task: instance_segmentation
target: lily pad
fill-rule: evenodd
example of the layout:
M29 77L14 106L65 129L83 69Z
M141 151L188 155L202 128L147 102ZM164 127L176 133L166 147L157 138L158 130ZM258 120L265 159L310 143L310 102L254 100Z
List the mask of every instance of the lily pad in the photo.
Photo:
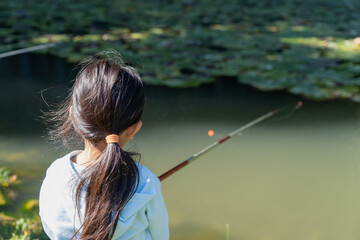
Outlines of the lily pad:
M98 0L76 1L66 0L40 1L6 0L0 2L0 53L40 44L54 42L62 42L62 44L41 52L63 57L72 62L77 62L90 55L109 48L113 48L121 52L126 62L138 67L145 82L172 87L193 87L227 77L263 90L277 90L281 89L308 97L318 99L342 98L357 102L360 83L360 45L356 40L360 35L358 26L360 3L353 1L318 0L257 1L249 0L242 2L226 0L220 2L215 0L199 1L180 0L176 1L148 1L112 0L106 1Z

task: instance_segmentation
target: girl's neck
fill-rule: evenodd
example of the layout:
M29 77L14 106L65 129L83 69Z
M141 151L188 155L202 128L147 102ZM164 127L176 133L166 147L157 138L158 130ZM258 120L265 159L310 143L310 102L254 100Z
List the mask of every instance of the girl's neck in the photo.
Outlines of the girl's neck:
M97 160L103 152L107 145L106 141L105 139L100 141L95 144L94 144L89 141L85 139L84 140L84 144L85 146L83 151L72 159L73 162L82 165L86 167L90 166L93 162ZM126 130L119 134L119 146L122 148L128 143L130 139L133 139L134 135L139 131L142 125L142 121L140 119L139 121L126 129Z
M90 142L86 140L84 140L84 150L79 154L73 158L73 162L74 162L77 164L87 167L94 161L99 158L103 151L106 147L106 141L104 140L101 141L96 144L95 145Z

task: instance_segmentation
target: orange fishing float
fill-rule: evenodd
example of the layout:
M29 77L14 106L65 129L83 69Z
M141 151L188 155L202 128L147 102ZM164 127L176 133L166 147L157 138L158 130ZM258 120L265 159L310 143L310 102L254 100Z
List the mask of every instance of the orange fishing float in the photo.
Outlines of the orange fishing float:
M214 131L213 130L209 130L208 133L209 138L210 137L214 136Z

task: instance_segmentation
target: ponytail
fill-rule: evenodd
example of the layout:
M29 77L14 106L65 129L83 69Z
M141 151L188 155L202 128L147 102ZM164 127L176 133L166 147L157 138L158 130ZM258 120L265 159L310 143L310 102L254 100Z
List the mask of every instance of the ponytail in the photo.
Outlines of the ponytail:
M109 143L106 147L101 156L96 160L92 166L84 170L76 190L76 207L79 214L80 212L80 198L83 187L86 189L85 213L81 228L81 232L80 239L85 240L111 239L115 231L120 213L126 204L132 197L139 183L139 173L138 168L132 157L137 154L127 152L121 149L118 143Z

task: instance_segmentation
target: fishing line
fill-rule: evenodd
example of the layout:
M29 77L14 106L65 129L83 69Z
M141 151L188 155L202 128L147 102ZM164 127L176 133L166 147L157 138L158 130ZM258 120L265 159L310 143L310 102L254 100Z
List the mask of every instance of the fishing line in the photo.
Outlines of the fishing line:
M236 134L240 133L245 130L277 114L290 108L293 112L301 108L303 104L300 100L296 105L292 104L290 104L278 109L276 109L266 114L265 114L254 120L237 129L230 133L226 136L219 140L215 142L198 152L193 155L187 159L166 172L159 176L159 180L162 181L168 177L184 167L190 163L195 160L200 156L214 148L229 139Z
M279 117L274 117L274 118L269 120L269 123L282 121L289 118L294 115L295 112L302 106L302 102L301 101L301 106L292 107L288 107L291 109L288 111L283 110L284 114L277 116Z

